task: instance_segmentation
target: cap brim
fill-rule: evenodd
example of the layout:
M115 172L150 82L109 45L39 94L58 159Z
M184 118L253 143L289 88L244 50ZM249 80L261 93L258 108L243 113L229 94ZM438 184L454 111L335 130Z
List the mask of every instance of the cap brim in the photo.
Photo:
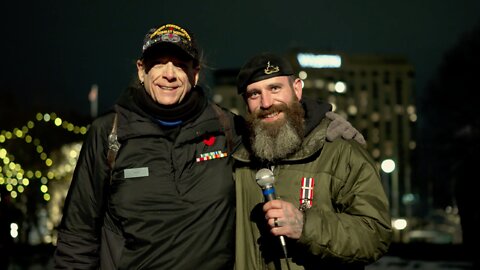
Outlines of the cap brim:
M142 57L143 59L151 57L158 54L171 54L180 56L184 56L187 59L194 59L194 57L187 51L181 46L178 44L170 42L157 42L149 47L142 53Z

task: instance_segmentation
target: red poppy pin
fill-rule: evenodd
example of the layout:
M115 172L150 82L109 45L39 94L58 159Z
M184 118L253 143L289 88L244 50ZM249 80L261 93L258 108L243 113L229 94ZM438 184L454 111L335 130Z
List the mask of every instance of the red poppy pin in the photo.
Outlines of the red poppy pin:
M205 138L203 141L205 145L210 146L212 146L215 142L215 137L213 136L208 137L210 138Z

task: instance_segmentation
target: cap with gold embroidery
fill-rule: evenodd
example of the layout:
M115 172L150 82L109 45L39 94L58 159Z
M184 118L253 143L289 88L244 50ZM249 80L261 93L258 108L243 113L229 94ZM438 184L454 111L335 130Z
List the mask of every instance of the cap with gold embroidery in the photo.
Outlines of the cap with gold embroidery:
M196 41L192 33L181 27L177 25L173 24L164 24L158 27L150 29L148 33L145 36L142 49L142 57L144 57L146 52L150 50L150 48L155 47L161 44L171 44L177 46L194 59L199 60L199 54L197 46Z
M238 94L243 94L249 84L270 78L278 76L287 76L295 74L291 65L288 60L278 55L271 53L262 53L253 57L244 64L239 73L237 77L237 88Z

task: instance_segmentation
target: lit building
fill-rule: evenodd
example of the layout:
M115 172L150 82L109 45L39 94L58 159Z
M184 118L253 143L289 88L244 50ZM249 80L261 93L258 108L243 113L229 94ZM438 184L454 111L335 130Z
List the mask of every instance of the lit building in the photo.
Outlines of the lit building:
M298 77L302 79L304 83L303 96L325 100L333 105L333 110L348 119L365 137L368 143L367 147L380 169L382 161L388 160L387 164L396 166L381 171L383 184L391 201L391 212L393 217L413 215L411 207L415 200L411 187L412 153L416 146L415 132L416 112L413 92L414 86L414 72L412 66L405 57L388 55L359 55L339 53L328 53L293 51L285 55L299 72ZM220 70L215 75L214 100L236 113L241 114L245 113L245 106L241 97L237 95L235 84L238 70Z

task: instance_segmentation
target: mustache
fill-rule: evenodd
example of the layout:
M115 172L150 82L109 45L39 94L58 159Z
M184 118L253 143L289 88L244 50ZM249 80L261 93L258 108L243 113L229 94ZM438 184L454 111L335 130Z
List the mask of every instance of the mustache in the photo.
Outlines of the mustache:
M288 106L285 104L275 104L273 105L267 109L261 109L253 113L254 118L263 118L273 113L280 112L288 110Z

